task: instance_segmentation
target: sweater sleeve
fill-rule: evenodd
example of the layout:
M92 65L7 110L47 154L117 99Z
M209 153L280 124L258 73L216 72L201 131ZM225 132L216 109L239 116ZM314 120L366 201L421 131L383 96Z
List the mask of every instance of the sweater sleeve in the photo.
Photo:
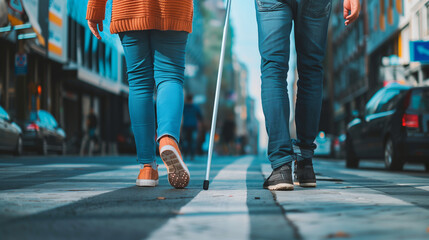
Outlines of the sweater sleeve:
M107 0L90 0L88 1L86 19L89 20L104 20L105 16L105 12L106 4Z

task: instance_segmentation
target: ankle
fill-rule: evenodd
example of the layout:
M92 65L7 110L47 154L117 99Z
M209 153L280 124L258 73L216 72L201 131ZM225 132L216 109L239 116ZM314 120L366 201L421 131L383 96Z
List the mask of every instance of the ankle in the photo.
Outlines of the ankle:
M144 164L140 164L140 168L143 169L144 167L144 165L148 164L149 165L155 170L157 170L157 166L158 166L155 160L153 162Z

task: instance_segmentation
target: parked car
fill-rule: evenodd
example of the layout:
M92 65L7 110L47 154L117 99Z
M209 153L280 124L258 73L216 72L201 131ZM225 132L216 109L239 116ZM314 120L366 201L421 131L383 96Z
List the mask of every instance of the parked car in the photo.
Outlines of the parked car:
M126 153L131 154L135 154L136 152L136 148L134 136L132 129L130 124L125 124L121 131L117 136L117 140L118 152L122 154Z
M316 150L315 148L314 154L315 156L324 157L332 157L334 153L333 149L334 147L334 137L331 135L325 134L325 132L321 131L317 136L315 140L315 143L317 146Z
M48 112L44 110L39 110L37 111L32 111L30 114L29 120L24 123L23 143L24 149L36 150L43 155L47 155L49 151L55 151L61 154L66 154L66 135L64 131L58 124L55 118Z
M391 84L381 89L370 99L366 105L364 113L354 112L355 118L348 125L346 140L346 166L350 168L357 168L359 164L359 159L369 158L372 159L384 159L385 164L387 169L394 170L401 170L405 162L417 162L424 163L427 171L429 171L429 87L410 87L397 84Z
M346 135L344 132L337 137L335 137L334 142L334 154L335 158L342 159L344 159L346 154L345 152L346 148L345 144L346 140Z
M0 106L0 150L5 151L12 152L17 155L21 155L23 151L22 135L22 131L20 127L12 120L7 112Z

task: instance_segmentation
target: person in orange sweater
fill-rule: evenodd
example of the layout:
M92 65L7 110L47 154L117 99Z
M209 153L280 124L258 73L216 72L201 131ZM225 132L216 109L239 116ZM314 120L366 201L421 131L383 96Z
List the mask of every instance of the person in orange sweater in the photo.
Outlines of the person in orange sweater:
M119 35L124 51L126 61L129 87L129 110L137 151L137 161L142 165L136 181L136 186L157 186L159 181L157 166L155 158L155 113L153 101L154 88L156 87L157 93L156 103L157 109L157 140L159 144L160 156L167 168L169 183L176 188L183 188L188 185L190 178L190 173L182 158L178 145L180 137L180 128L183 111L183 89L185 57L185 51L188 35L192 30L193 6L192 0L113 0L110 33ZM89 0L87 7L87 18L89 27L94 35L101 40L99 30L103 32L103 23L107 0Z

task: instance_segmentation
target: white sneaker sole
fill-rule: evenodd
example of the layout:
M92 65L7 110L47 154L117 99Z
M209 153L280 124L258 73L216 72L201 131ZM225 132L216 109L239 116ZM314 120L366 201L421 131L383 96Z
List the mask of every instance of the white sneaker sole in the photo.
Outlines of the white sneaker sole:
M174 147L170 145L165 145L167 146L162 147L160 151L160 156L167 168L168 176L168 180L171 185L176 188L185 188L189 184L190 176L189 170L185 164L177 151Z
M293 184L285 183L279 183L279 184L268 186L268 189L272 191L285 190L294 190L294 186Z
M301 184L300 182L296 182L295 180L294 184L301 187L315 187L318 185L315 183L303 183Z
M318 185L315 183L303 183L301 184L300 182L299 186L304 187L315 187Z
M136 181L136 185L142 187L154 187L158 185L159 181L160 180L155 180L141 179L137 179Z

